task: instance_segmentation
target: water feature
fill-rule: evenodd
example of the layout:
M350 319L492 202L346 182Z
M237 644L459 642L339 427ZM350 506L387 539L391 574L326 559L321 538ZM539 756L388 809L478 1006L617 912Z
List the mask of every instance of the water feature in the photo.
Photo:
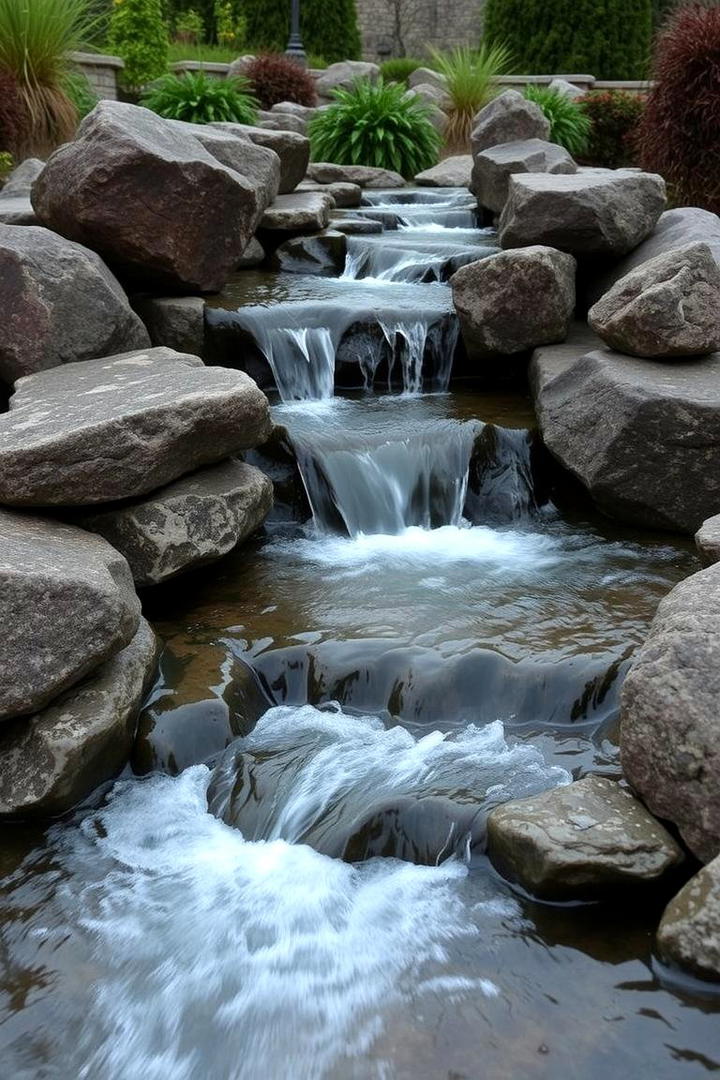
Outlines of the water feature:
M564 783L590 770L619 775L615 729L621 676L662 595L697 565L692 546L672 537L631 532L597 516L555 470L532 435L533 415L525 398L447 388L456 331L446 283L260 274L242 276L214 310L241 362L254 342L281 393L273 414L295 449L284 465L296 492L291 511L278 506L263 535L219 564L147 594L144 607L166 643L159 683L141 720L133 761L121 779L52 828L6 827L0 852L0 1074L14 1080L256 1080L436 1080L440 1077L604 1078L609 1068L671 1080L720 1069L717 999L668 986L652 961L652 932L664 898L571 908L535 904L499 878L484 855L484 816L497 803ZM468 211L462 194L369 192L367 212L443 218ZM362 372L360 393L333 396L351 364Z

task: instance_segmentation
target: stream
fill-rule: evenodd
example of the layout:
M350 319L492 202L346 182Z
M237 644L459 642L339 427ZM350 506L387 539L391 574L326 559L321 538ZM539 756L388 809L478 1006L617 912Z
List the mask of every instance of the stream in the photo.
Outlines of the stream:
M477 228L472 200L458 190L367 191L363 207L350 213L383 223L383 233L350 236L345 268L334 277L247 270L213 300L208 324L225 361L243 365L272 395L277 444L246 455L274 476L278 501L261 535L217 564L145 593L144 610L165 643L159 679L141 719L133 758L122 777L52 826L4 826L0 854L0 1079L13 1080L440 1080L605 1079L609 1069L656 1080L701 1077L720 1071L720 1000L663 972L652 955L654 929L668 896L659 891L616 904L539 905L499 878L484 853L485 818L494 806L569 782L591 771L618 777L618 692L633 650L642 641L660 598L699 566L693 545L670 535L635 532L600 516L551 461L535 435L531 403L521 390L490 389L450 378L464 361L447 278L458 266L496 251L492 231Z

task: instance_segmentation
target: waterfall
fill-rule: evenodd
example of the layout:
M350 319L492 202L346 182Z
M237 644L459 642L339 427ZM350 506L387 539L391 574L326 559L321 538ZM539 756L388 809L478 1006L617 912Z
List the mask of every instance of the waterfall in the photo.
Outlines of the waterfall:
M378 281L411 282L445 281L461 266L497 253L499 249L491 241L494 237L475 229L457 229L440 232L419 228L402 230L396 237L354 236L348 237L346 260L342 278L346 280L371 279Z

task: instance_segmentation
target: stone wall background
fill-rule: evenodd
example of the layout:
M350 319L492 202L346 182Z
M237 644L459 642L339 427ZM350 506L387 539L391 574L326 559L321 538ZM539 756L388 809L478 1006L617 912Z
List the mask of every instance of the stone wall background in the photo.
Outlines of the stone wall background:
M374 61L400 55L424 57L430 45L445 50L460 45L476 46L480 41L482 22L482 0L357 0L358 16L363 43L363 58Z

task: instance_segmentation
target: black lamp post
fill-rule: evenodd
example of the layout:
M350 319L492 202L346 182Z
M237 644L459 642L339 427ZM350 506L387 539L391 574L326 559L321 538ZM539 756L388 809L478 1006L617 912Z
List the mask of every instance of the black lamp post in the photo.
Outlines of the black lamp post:
M291 29L286 54L290 58L304 68L307 66L307 60L300 33L300 0L291 0Z

